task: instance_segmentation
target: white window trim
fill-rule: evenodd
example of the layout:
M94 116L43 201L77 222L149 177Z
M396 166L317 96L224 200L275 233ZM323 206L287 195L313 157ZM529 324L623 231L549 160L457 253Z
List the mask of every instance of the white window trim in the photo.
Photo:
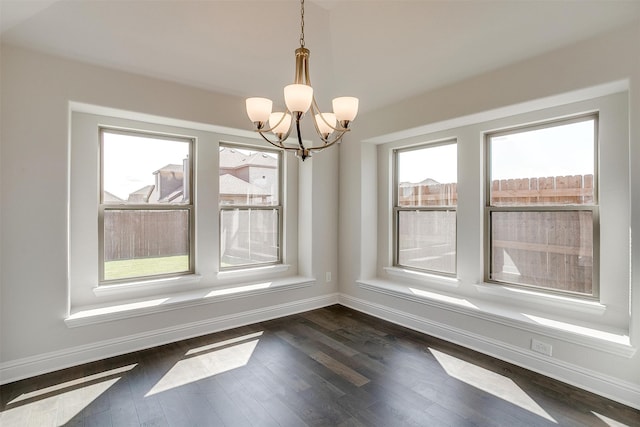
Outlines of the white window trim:
M231 141L258 148L268 148L266 143L256 138L252 133L214 126L74 103L70 103L69 152L69 307L68 316L73 319L77 312L90 307L117 307L130 302L152 299L160 295L194 292L210 292L220 289L241 288L261 280L282 281L295 276L298 269L297 197L298 193L298 170L296 160L289 156L283 156L282 210L286 218L282 232L282 264L225 272L219 272L218 218L218 144L223 141ZM96 219L98 214L99 160L98 126L150 131L195 138L194 155L194 180L196 236L195 271L191 274L168 277L137 278L123 283L101 285L98 280L98 230Z
M623 354L629 353L629 319L623 315L627 312L629 301L629 260L624 255L628 253L629 241L628 202L620 198L629 191L628 170L619 167L628 157L628 94L626 89L616 87L614 91L589 98L561 104L539 105L534 109L487 120L464 123L459 127L443 126L428 134L416 133L378 146L378 255L375 276L363 275L360 281L365 289L383 283L376 291L383 290L390 296L387 284L401 289L402 299L425 301L408 289L414 288L434 297L444 307L457 307L456 300L477 301L480 308L476 313L484 311L487 303L496 309L487 312L487 319L500 323L501 314L516 311L548 319L545 325L536 325L535 330L541 333L553 334L555 330L576 330L587 324L594 336L606 336L611 331L618 331L609 337L617 344L624 343ZM524 124L545 122L557 118L572 117L594 111L599 112L599 140L609 142L600 146L599 161L599 197L601 245L600 262L600 300L537 292L534 288L524 292L504 284L488 283L484 281L484 168L484 133ZM459 160L458 193L458 255L457 276L450 282L438 277L393 266L393 167L393 150L418 144L426 140L443 140L457 138ZM601 343L601 338L584 337L588 342ZM592 344L596 349L601 344Z
M194 166L195 138L186 138L181 136L167 135L144 131L132 130L124 130L106 126L99 126L100 162L100 187L98 215L99 229L99 284L98 288L105 288L109 286L116 286L120 289L124 289L124 285L134 286L140 282L158 280L163 283L160 279L194 275L195 238L196 234L195 207L193 192L193 178ZM105 203L102 199L104 192L104 163L105 133L113 133L135 137L144 137L160 139L166 139L183 143L188 143L189 175L188 180L189 186L188 191L190 195L188 203L172 204L147 203L134 205L129 203ZM139 209L148 211L179 210L188 212L188 221L189 225L187 233L188 249L188 270L170 273L164 273L145 276L137 276L119 279L104 279L105 262L104 257L105 233L104 229L105 213L111 210L117 210L134 211Z
M429 277L455 278L457 273L457 246L454 264L454 270L452 273L426 269L416 268L399 263L399 234L400 212L405 211L434 212L432 211L451 211L456 212L457 218L457 205L447 206L408 206L402 207L399 203L400 198L399 191L399 162L398 157L401 152L406 151L418 150L447 145L455 145L457 151L457 142L456 138L444 138L446 139L434 140L397 148L392 151L393 155L392 169L393 183L392 206L393 214L392 251L393 267L396 270L386 270L391 272L406 271L413 271L419 274L425 274ZM455 230L457 243L457 224Z
M219 227L218 234L222 235L222 215L223 211L237 209L242 211L253 210L274 210L278 211L278 259L272 262L264 263L245 264L236 266L222 267L222 248L220 248L218 263L219 269L218 277L221 277L220 273L243 270L253 270L265 267L275 267L283 264L283 253L284 209L285 204L283 187L285 174L283 169L286 153L282 152L278 153L273 147L264 148L255 146L255 144L249 145L225 141L221 141L219 146L234 149L276 153L278 162L277 176L278 184L277 195L278 203L274 205L257 205L219 204L218 208L219 222ZM226 277L233 277L232 274Z
M600 249L599 228L600 224L599 209L599 179L598 156L600 143L598 130L599 124L599 116L597 110L568 117L553 118L532 124L517 125L498 131L483 132L483 138L485 142L484 160L485 168L485 182L484 195L485 201L484 220L484 282L495 285L533 290L537 295L559 295L568 296L574 299L582 299L594 301L599 301L599 269L600 261L599 257ZM593 203L578 205L555 204L543 205L493 205L490 200L492 183L490 151L491 138L495 136L550 128L590 120L594 120L594 138ZM491 214L503 212L560 212L583 211L592 213L592 240L593 244L592 253L593 262L592 273L592 294L584 294L575 293L565 290L529 284L520 284L506 280L495 280L490 277L492 260Z

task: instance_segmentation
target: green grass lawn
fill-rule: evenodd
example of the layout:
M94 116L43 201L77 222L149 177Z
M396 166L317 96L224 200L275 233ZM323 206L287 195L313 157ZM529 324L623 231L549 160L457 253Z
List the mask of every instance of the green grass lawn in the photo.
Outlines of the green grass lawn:
M189 260L188 255L177 256L121 260L105 262L104 269L104 280L114 280L128 278L134 278L164 274L184 272L189 270Z

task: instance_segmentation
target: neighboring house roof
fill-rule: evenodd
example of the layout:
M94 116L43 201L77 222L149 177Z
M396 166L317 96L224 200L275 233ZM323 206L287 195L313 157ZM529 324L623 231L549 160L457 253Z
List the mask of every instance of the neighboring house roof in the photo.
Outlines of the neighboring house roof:
M153 172L153 174L156 174L160 172L184 172L182 164L168 164L163 167Z
M436 185L440 184L439 182L435 180L430 178L427 178L422 181L417 183L406 182L402 182L401 181L400 186L405 187L411 186L428 185Z
M223 169L235 169L248 166L275 168L277 167L277 159L274 157L262 152L256 152L252 155L248 156L235 149L227 147L223 147L219 152L220 160L220 167Z
M257 166L274 168L277 167L277 159L265 153L257 152L250 156L246 161L245 165Z
M229 174L220 175L220 195L224 196L228 196L232 195L237 196L268 196L272 194L270 192L258 186L249 183L241 179Z
M104 191L103 194L103 202L107 203L112 202L110 203L117 202L123 202L124 200L113 194L107 191Z
M147 202L151 194L155 188L155 185L148 185L129 194L128 201Z
M420 182L420 184L427 185L435 185L440 184L439 182L433 179L429 178L426 179Z
M227 147L222 147L219 152L219 162L221 167L226 168L233 168L237 167L242 164L246 160L247 156L235 149Z
M183 196L183 191L182 187L181 187L158 201L161 202L171 202L176 201L176 199L184 197Z

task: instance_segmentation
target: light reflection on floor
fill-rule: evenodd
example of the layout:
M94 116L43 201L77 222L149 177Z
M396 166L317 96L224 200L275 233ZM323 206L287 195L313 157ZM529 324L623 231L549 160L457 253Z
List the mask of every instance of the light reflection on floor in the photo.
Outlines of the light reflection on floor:
M63 425L71 421L109 390L113 386L128 372L137 367L135 363L45 387L21 395L8 402L5 409L0 415L0 426L23 426L27 422L32 425ZM189 349L153 386L144 396L146 397L244 366L248 363L263 333L260 331L202 346Z
M150 396L177 387L194 382L228 371L245 366L249 361L259 341L259 337L263 332L258 332L205 346L191 349L185 354L185 358L180 360L161 378L145 396Z
M430 351L446 372L450 376L481 390L486 392L555 423L558 422L552 417L518 386L511 379L486 369L431 348L429 348Z
M42 388L29 393L25 393L11 400L7 405L7 409L2 412L1 422L3 426L23 425L29 419L33 408L37 406L37 412L42 414L41 418L49 424L62 425L70 421L117 382L127 372L135 368L137 363L86 376L69 381ZM62 405L58 404L60 400L66 401ZM31 419L31 424L36 425L35 420Z
M605 425L613 427L625 427L628 425L619 422L603 415L593 411L591 411L591 413L605 423Z

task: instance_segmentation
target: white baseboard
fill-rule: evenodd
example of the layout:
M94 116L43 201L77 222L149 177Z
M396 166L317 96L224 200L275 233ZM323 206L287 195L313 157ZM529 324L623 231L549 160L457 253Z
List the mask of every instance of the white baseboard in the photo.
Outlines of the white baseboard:
M331 305L338 303L338 294L334 293L297 301L257 309L180 325L173 327L127 336L25 358L0 363L0 385L65 368L110 357L124 354L203 335L298 313Z
M640 387L635 384L580 367L576 365L543 356L539 356L534 352L496 340L474 334L467 331L385 306L344 294L339 294L339 304L402 326L448 341L530 370L605 397L634 408L640 409Z
M640 388L635 384L588 370L578 366L557 360L543 357L524 349L421 317L344 294L335 293L307 299L258 309L128 336L11 361L0 363L0 385L22 379L89 362L190 338L311 310L339 303L345 306L414 330L434 336L466 347L611 399L640 410Z

